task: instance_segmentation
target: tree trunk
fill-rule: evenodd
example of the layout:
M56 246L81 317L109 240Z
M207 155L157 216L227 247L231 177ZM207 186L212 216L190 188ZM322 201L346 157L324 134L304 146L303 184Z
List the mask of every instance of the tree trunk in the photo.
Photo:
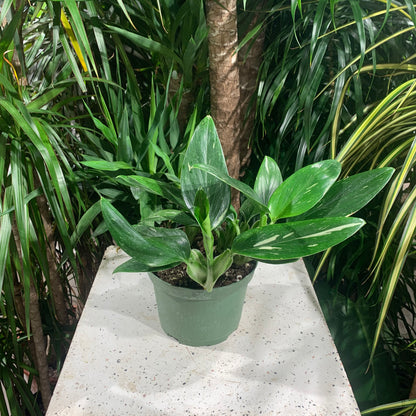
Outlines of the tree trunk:
M252 100L257 88L257 83L258 71L262 61L265 32L263 28L256 36L254 41L246 43L239 52L240 84L240 98L242 125L240 136L240 169L248 165L250 160L251 152L250 138L254 128L255 114L255 108L252 107ZM241 40L260 22L259 14L250 12L251 20L244 31L241 35ZM266 2L262 1L256 4L256 11L259 12L264 8Z
M409 395L409 399L416 399L416 374L415 374L411 388Z
M45 410L47 409L51 398L51 389L49 381L49 376L47 359L46 354L46 348L40 312L38 294L32 280L30 286L30 316L31 332L33 339L32 341L35 354L36 365L39 375L39 386L42 398L42 402Z
M30 279L29 308L29 314L30 328L25 328L26 332L31 335L30 344L31 350L34 354L35 366L38 372L39 387L43 405L46 411L51 398L51 389L49 381L45 341L39 305L39 300L37 291L33 281L33 276L20 276L16 272L15 279L15 291L14 295L15 307L18 315L22 315L20 319L24 327L26 322L25 313L23 288L22 279ZM19 254L21 272L23 269L23 264L22 259L20 238L15 219L12 223L12 231L17 250ZM20 282L18 278L20 277Z
M180 131L184 132L191 113L195 101L195 97L190 89L184 88L181 98L180 102L176 103L177 107L179 105L177 117ZM170 100L174 98L175 94L177 94L180 88L182 79L182 74L178 73L176 76L171 78L168 91ZM177 96L176 99L180 99Z
M49 275L49 281L51 293L57 319L60 324L64 325L68 324L68 315L67 306L56 261L55 250L55 242L53 225L53 219L50 213L47 201L44 195L42 193L37 199L38 208L41 215L44 228L47 239L46 244L46 254L48 263ZM35 187L40 187L40 182L35 172L34 174L35 180Z
M230 176L238 179L240 170L240 150L239 139L241 123L240 110L240 84L237 52L238 41L236 0L206 0L207 14L209 59L211 114L215 123L225 156ZM233 192L232 199L233 206L238 210L239 206L239 195Z

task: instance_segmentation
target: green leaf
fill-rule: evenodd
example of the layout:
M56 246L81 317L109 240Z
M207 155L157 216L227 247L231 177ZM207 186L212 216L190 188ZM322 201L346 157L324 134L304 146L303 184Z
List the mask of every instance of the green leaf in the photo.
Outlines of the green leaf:
M188 226L192 225L196 226L197 224L194 218L187 214L182 211L173 209L163 209L154 212L146 217L146 221L153 222L159 222L169 220L173 222L184 226Z
M102 171L108 171L129 170L133 170L133 167L129 164L125 162L121 161L113 161L111 162L103 160L93 160L89 161L85 161L81 162L83 165L88 167Z
M182 262L173 263L169 265L163 265L159 267L151 267L147 264L145 264L134 258L132 258L122 264L115 269L113 273L128 273L151 272L155 272L172 268L180 264Z
M101 211L100 203L101 202L97 201L83 214L81 218L77 224L76 229L72 235L70 240L73 247L75 247L77 243L81 237L84 233L86 231L92 226L93 221Z
M272 222L280 218L285 218L299 215L310 209L321 199L336 180L340 172L341 168L340 163L334 160L326 160L305 167L297 171L287 179L278 187L269 200L269 209Z
M361 54L359 66L361 68L363 64L365 56L366 50L366 37L363 20L364 16L363 17L363 12L360 6L360 2L357 0L350 0L350 3L353 14L357 29L357 36L359 40L360 46L360 50Z
M406 414L410 411L413 411L410 414L414 413L416 406L416 399L409 399L407 400L402 400L390 403L377 406L374 407L361 412L361 416L365 416L376 413L374 414L379 415L381 411L392 410L403 409L407 411L404 412L395 413L395 415Z
M152 178L138 175L131 175L127 176L123 175L119 175L117 178L119 182L125 185L132 187L140 188L145 190L155 195L161 196L174 203L181 207L186 207L183 200L179 189L170 183L166 183Z
M0 292L3 287L3 283L7 260L9 257L9 241L11 236L12 226L10 216L9 214L0 216ZM7 211L10 203L8 196L11 193L6 191L5 194L3 207L0 200L0 207L3 211Z
M205 288L205 284L207 279L207 260L200 251L196 249L192 249L189 257L186 262L187 266L187 272L190 278Z
M150 51L148 52L157 53L166 58L169 58L173 61L179 63L181 62L178 56L170 49L158 42L148 38L115 26L107 25L105 26L110 29L114 32L124 37L130 41L136 46L144 49Z
M23 4L16 12L10 22L2 31L0 39L0 54L2 61L4 58L4 54L8 51L10 44L13 40L15 35L17 34L17 30L20 24L22 24L22 18Z
M27 108L29 111L38 110L40 109L44 106L51 103L57 96L66 90L68 90L67 89L66 85L65 87L53 88L48 90L29 103L27 104Z
M199 163L192 166L192 169L198 169L208 173L221 181L226 184L236 189L242 193L248 198L259 205L263 210L267 210L267 205L263 204L260 198L257 194L251 187L244 183L238 180L231 177L227 174L225 174L213 166Z
M211 227L209 214L210 210L209 203L208 199L204 191L201 188L197 193L195 197L194 208L194 215L197 221L200 226L202 233L209 235L211 232Z
M186 260L189 256L190 252L190 245L185 233L179 229L155 228L143 226L132 227L127 221L106 199L101 199L101 206L104 219L109 230L117 244L128 254L149 267L149 270L162 266L167 266L174 263Z
M93 54L83 21L81 14L78 8L78 3L74 0L66 0L64 3L68 9L71 16L70 23L76 37L76 39L82 51L82 58L80 57L80 61L83 57L86 61L84 54L86 53L90 59L90 61L94 68L95 73L96 73L98 77L98 71L95 65Z
M218 278L226 272L231 266L233 262L233 255L231 250L227 249L219 255L218 256L214 258L213 267L213 280L214 286Z
M382 168L360 173L336 182L328 191L318 204L308 211L295 219L298 220L303 220L307 219L327 217L348 216L356 212L363 207L375 197L390 179L394 172L394 168Z
M385 322L390 305L394 296L396 287L401 275L408 254L411 249L415 234L416 226L416 205L413 206L408 215L408 218L395 254L395 257L392 263L392 268L386 284L383 288L382 303L374 339L373 346L370 358L370 363L374 357L377 345L381 335L383 326Z
M343 241L348 238L361 228L366 223L361 219L340 217L342 218L328 218L270 225L246 231L235 238L232 247L233 254L234 253L260 260L281 260L298 258L318 253Z
M263 161L258 171L254 186L254 190L262 202L267 205L271 196L277 188L283 181L281 173L279 168L275 160L267 156L263 160Z
M314 18L313 26L312 31L311 37L310 56L310 61L313 61L312 60L316 46L321 30L324 15L327 4L327 0L319 0Z
M212 118L208 116L202 120L195 130L184 157L181 175L181 188L184 201L189 209L194 213L194 204L197 193L200 189L203 189L208 199L210 208L210 217L211 225L213 229L219 226L223 221L228 211L230 204L230 187L212 175L199 169L192 169L193 165L200 163L211 165L224 175L228 175L226 164L219 139Z

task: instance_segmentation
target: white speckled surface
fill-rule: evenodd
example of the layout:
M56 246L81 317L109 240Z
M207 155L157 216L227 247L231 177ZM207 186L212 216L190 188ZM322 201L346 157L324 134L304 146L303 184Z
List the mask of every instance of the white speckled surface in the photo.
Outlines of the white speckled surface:
M72 416L90 415L99 416L161 415L172 416L228 416L269 415L302 416L361 415L302 262L278 266L260 264L248 289L240 327L224 343L210 347L190 347L181 345L163 333L159 325L152 285L146 274L111 274L115 267L128 258L111 246L107 251L96 278L53 396L47 415Z

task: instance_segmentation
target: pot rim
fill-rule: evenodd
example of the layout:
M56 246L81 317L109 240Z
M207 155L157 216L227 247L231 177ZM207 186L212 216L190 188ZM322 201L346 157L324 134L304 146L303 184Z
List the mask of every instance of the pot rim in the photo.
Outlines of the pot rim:
M151 279L153 283L166 290L169 290L173 293L178 293L201 294L201 297L210 296L213 292L218 293L222 293L224 294L236 290L241 286L249 284L253 277L257 267L258 263L256 261L254 267L250 273L245 276L241 279L224 286L214 287L212 292L208 292L204 290L202 286L197 288L191 288L180 286L175 286L170 283L165 281L152 272L148 272L148 274Z

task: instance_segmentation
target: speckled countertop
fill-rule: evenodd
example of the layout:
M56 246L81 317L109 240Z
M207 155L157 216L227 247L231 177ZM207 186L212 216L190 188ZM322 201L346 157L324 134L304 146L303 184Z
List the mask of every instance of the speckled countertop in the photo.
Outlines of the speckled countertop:
M301 416L352 416L360 414L346 375L324 320L318 303L302 262L276 266L260 264L248 289L240 327L224 343L210 347L191 347L182 345L162 332L158 320L152 285L146 274L111 274L115 267L127 259L123 253L110 246L105 255L77 329L46 416L79 416L83 415L106 416L151 416L155 415L178 416L252 416L268 415Z

